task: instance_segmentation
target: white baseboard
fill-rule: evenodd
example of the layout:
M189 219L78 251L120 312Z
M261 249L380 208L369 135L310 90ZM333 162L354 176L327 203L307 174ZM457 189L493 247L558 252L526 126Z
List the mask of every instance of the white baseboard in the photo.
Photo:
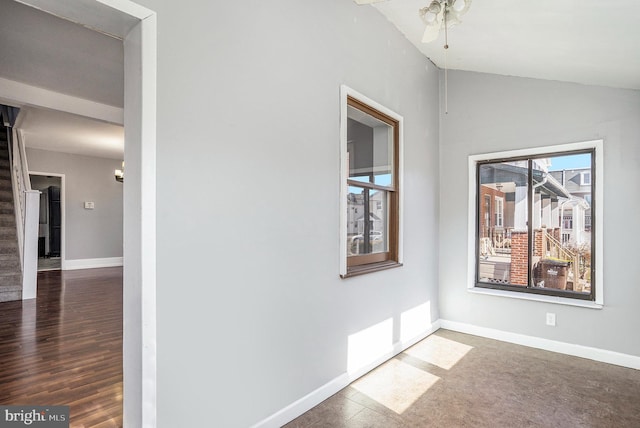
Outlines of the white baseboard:
M123 266L123 257L112 257L108 258L80 259L67 260L62 261L62 270L69 270L88 269L95 268L114 267Z
M440 320L437 320L426 330L417 336L409 340L402 342L396 342L393 346L393 350L377 358L374 362L351 373L344 373L286 407L263 420L255 424L252 428L278 428L298 417L347 386L356 379L364 375L376 367L385 362L436 331L440 328Z
M640 356L635 356L607 350L562 342L531 336L509 332L441 319L440 324L441 328L516 344L584 358L615 365L640 370Z

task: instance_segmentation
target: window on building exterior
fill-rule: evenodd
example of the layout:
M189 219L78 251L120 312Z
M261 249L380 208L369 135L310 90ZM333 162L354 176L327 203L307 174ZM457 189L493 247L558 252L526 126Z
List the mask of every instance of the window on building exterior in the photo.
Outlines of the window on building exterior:
M505 290L596 301L595 270L595 191L595 147L573 151L545 152L523 155L512 152L512 157L492 157L488 155L474 162L476 206L475 220L476 226L475 262L476 267L474 287ZM495 204L491 213L491 200Z
M400 239L399 233L400 207L400 150L401 118L394 113L356 93L344 88L342 96L346 96L346 117L342 118L343 136L346 140L343 149L344 170L343 174L345 190L342 215L347 217L346 226L342 233L342 242L345 259L340 273L343 277L366 273L400 265L399 251Z
M497 197L496 195L495 200L495 227L498 228L502 228L503 226L504 204L504 199L501 197Z

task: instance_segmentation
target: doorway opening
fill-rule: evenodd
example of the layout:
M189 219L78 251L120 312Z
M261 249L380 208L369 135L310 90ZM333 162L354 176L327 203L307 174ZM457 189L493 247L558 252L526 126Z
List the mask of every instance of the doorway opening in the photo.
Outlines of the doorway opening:
M40 191L40 201L38 235L38 271L62 270L64 229L64 211L63 207L64 201L64 175L49 173L38 173L30 172L31 189Z
M109 122L125 123L125 158L127 169L124 187L124 234L127 238L124 250L123 322L124 326L123 355L123 414L124 426L156 426L156 308L155 304L156 262L156 214L155 210L156 178L156 66L157 20L154 12L129 0L70 0L63 2L43 2L39 0L20 0L20 2L103 33L120 37L124 42L124 70L125 76L124 109L117 108L54 92L39 86L31 86L0 77L0 99L20 105L32 105L105 120ZM32 26L25 30L34 31L39 28Z

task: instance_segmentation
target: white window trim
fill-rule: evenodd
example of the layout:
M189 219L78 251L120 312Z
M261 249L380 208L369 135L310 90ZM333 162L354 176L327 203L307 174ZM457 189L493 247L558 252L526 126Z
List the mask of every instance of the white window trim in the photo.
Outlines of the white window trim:
M587 185L591 185L591 172L581 172L580 175L580 185L582 186ZM587 174L589 178L587 182L587 180L585 180L585 176L587 176Z
M603 293L604 289L603 278L603 213L604 209L603 186L604 182L603 153L603 140L589 141L517 150L471 155L468 159L468 222L467 285L468 291L475 293L551 303L599 309L604 305ZM595 168L597 175L594 194L598 195L595 213L596 220L595 225L595 281L596 285L595 294L595 301L585 301L577 299L533 294L514 291L489 289L476 287L475 277L476 261L476 238L475 234L476 226L476 200L477 196L476 175L477 163L486 160L524 156L531 156L549 153L574 151L594 148L595 152Z
M346 85L340 85L340 92L340 205L339 239L340 251L340 275L347 275L347 201L348 189L347 182L349 174L349 166L347 152L347 97L351 97L372 107L384 114L398 121L399 134L398 149L398 169L397 173L398 181L398 263L403 263L403 209L404 193L403 170L404 159L403 150L403 117L395 112L376 102Z

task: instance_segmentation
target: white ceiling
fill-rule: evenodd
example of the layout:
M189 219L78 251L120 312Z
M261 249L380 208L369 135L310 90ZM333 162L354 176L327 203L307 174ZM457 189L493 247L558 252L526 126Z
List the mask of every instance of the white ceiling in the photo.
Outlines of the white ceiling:
M613 1L591 0L473 0L470 9L462 18L462 23L450 29L446 63L449 69L455 69L622 88L640 89L640 0L617 0ZM425 26L417 13L419 9L429 4L431 0L388 0L373 5L393 23L414 45L440 68L445 68L444 38L442 30L438 40L427 44L420 43Z
M124 155L124 130L122 126L112 124L58 111L42 109L31 107L26 107L21 110L21 121L19 127L24 133L25 145L30 148L40 149L122 160Z

